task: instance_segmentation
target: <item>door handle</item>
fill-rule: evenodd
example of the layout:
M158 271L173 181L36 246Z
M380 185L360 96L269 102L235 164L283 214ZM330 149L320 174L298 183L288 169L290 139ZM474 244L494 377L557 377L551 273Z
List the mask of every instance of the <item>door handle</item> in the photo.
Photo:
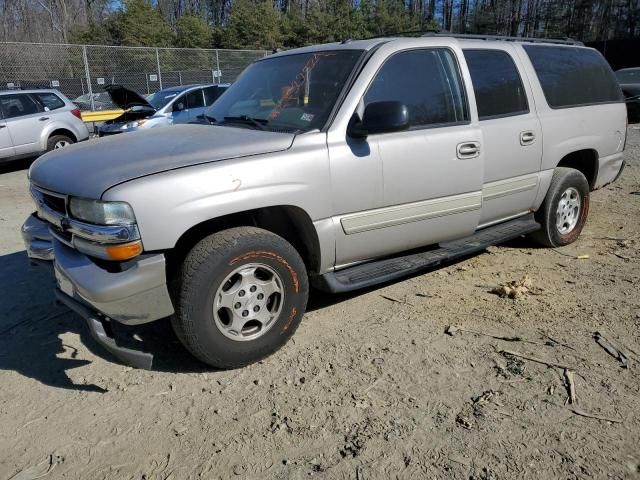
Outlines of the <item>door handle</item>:
M40 116L39 121L45 121L49 120L49 117L41 117Z
M532 144L535 140L536 137L534 132L530 131L520 132L520 144L524 146Z
M6 128L6 125L0 125L0 129L5 128Z
M457 158L462 159L468 159L477 157L480 153L480 144L477 142L464 142L457 145Z

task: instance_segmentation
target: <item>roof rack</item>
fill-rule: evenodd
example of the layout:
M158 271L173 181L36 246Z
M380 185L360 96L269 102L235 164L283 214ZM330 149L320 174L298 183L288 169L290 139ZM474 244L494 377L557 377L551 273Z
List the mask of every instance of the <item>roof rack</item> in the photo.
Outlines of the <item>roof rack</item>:
M432 36L441 37L451 37L463 39L490 40L526 42L533 43L545 43L571 45L585 45L581 42L570 38L559 39L547 38L525 37L494 35L466 34L459 34L434 31L427 31L422 34L423 37L428 37Z
M584 45L582 42L568 38L561 39L545 38L525 37L494 35L470 34L458 34L436 29L424 30L397 32L367 37L367 39L386 38L391 37L402 36L419 35L423 37L450 37L464 39L486 40L507 41L537 43L562 44L565 45Z

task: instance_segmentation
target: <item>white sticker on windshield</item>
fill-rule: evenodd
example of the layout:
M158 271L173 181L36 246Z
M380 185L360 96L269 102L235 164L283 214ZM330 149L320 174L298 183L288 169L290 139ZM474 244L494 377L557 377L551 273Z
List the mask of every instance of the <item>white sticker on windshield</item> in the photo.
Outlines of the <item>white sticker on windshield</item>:
M305 113L301 116L301 120L307 122L311 122L313 119L315 115L310 113Z

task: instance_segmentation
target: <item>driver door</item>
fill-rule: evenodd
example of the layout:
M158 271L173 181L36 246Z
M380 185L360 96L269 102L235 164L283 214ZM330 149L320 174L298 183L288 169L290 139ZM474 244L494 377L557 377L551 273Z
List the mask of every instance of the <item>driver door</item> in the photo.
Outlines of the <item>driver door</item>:
M379 68L362 99L356 113L361 119L366 106L374 102L401 102L408 107L411 126L407 131L373 134L362 140L347 137L346 148L329 143L335 206L340 215L333 218L336 229L336 267L470 235L477 229L481 213L483 172L482 134L476 122L471 123L466 90L455 53L450 48L422 48L391 53ZM360 184L366 188L359 196ZM336 191L349 192L340 195Z

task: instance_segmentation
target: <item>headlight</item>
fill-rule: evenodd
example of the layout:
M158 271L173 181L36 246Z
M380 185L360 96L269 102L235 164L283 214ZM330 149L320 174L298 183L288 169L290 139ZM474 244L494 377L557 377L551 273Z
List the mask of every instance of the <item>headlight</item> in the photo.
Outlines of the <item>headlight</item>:
M144 124L146 122L145 118L140 120L133 121L125 124L121 127L122 130L126 130L130 129L135 128Z
M103 201L72 197L69 203L70 212L73 217L79 220L98 225L127 225L135 223L135 217L131 206L125 202L107 202Z

